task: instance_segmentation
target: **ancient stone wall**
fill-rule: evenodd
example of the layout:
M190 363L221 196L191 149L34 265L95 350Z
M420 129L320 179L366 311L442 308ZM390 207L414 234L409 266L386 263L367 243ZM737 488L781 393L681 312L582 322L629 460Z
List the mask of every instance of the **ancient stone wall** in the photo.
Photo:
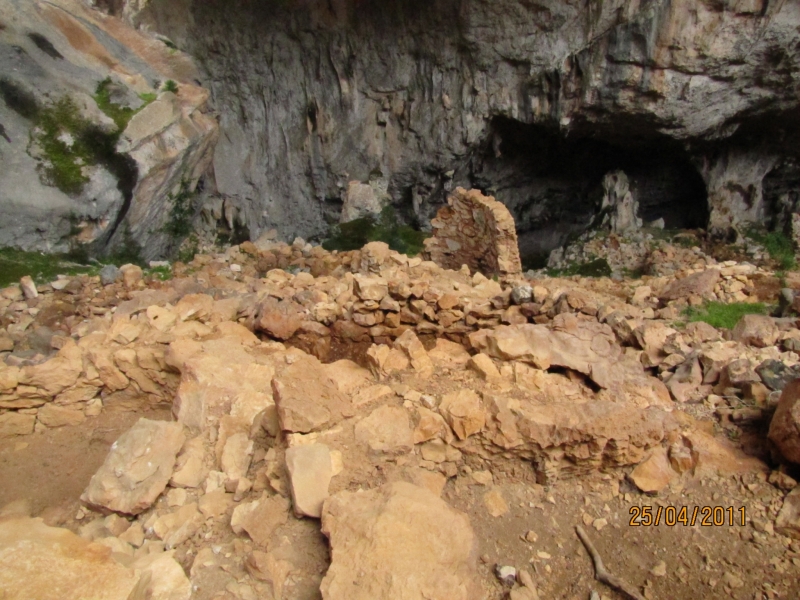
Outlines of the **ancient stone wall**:
M457 270L465 263L473 273L477 271L489 276L496 275L505 278L512 278L522 272L514 220L507 208L493 197L484 196L480 191L457 188L448 200L448 206L441 208L432 223L434 235L425 241L425 254L434 262L445 268Z

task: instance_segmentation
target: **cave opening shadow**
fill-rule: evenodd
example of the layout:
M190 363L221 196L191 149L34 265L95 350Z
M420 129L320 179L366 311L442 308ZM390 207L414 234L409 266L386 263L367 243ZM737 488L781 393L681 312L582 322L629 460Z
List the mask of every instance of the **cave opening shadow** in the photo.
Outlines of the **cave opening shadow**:
M494 119L488 141L473 164L473 185L494 196L509 208L516 220L522 254L545 254L588 228L596 215L603 195L602 181L607 173L620 170L627 175L634 198L639 204L638 216L647 224L663 218L664 229L690 229L707 227L709 214L706 185L685 148L678 142L658 133L634 137L615 136L613 130L584 128L565 137L557 128L527 124L503 117Z

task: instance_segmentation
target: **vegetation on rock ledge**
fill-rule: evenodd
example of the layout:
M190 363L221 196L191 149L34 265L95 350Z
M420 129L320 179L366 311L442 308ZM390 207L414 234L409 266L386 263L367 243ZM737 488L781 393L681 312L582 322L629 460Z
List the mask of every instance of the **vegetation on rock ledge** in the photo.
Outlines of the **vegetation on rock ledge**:
M378 217L372 216L363 217L346 223L334 225L329 232L329 236L322 244L326 250L350 251L359 249L369 242L380 241L387 243L391 249L409 256L415 256L423 250L424 232L418 231L407 225L400 223L393 207L387 205Z
M688 318L688 322L694 322L701 321L717 328L732 329L744 315L751 314L767 314L768 308L764 303L727 303L713 301L705 304L700 308L690 307L685 310L683 314Z

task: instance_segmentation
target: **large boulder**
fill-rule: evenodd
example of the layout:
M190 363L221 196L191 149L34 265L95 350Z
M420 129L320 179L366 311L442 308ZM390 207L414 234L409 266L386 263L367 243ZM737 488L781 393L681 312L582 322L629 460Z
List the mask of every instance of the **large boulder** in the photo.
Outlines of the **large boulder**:
M467 600L477 597L475 538L467 516L453 509L429 490L403 482L397 482L366 492L341 492L325 501L322 518L322 530L330 539L332 563L320 587L324 600L374 600L380 598L399 600Z
M177 455L183 445L185 438L182 426L177 423L154 421L142 418L115 442L101 467L92 478L80 499L91 506L126 514L139 514L151 506L166 487L173 473Z

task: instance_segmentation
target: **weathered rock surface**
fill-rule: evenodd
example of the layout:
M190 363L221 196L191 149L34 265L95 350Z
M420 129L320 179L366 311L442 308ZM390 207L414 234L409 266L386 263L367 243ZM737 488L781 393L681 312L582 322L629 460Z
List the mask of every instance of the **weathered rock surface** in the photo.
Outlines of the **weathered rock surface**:
M530 324L502 326L490 331L479 331L469 336L474 348L492 357L504 360L520 360L541 369L548 369L552 366L567 367L589 376L601 387L609 387L613 379L612 361L622 354L610 327L594 322L580 321L569 315L561 315L552 329L546 326Z
M477 591L474 575L475 565L474 535L467 516L454 510L429 490L399 481L369 492L341 492L326 501L322 519L322 531L329 537L332 550L332 563L321 585L324 600L371 600L378 598L449 600L469 600Z
M165 489L173 473L176 457L186 439L180 424L142 419L115 442L103 465L93 477L81 498L86 503L99 508L127 514L137 514L147 509Z
M409 416L405 409L398 407L384 406L376 409L355 426L355 437L357 441L366 444L372 451L389 453L396 452L400 453L409 451L413 445L413 430L409 422Z
M783 389L777 408L770 423L768 437L777 447L781 453L787 460L800 464L800 380L795 380Z
M221 194L233 199L254 237L274 225L285 235L322 233L327 212L338 221L352 181L379 181L397 204L410 202L416 216L426 221L455 186L495 188L521 224L549 239L530 243L548 251L564 240L570 229L585 227L593 203L582 201L586 188L599 187L598 177L618 169L619 140L632 133L658 148L659 164L641 177L649 201L657 205L664 172L664 137L702 143L697 152L701 169L672 172L673 198L685 194L688 177L708 189L713 225L722 230L765 213L761 182L783 148L771 129L787 131L782 115L796 107L798 16L790 3L705 3L698 7L682 2L639 3L615 0L591 10L577 1L531 5L514 1L430 4L422 12L414 1L395 4L390 18L377 8L349 2L336 9L317 4L300 13L288 7L269 12L219 1L165 10L166 0L128 4L123 14L138 26L165 34L203 63L223 130L214 160L215 183ZM560 137L542 147L525 143L532 137L547 140L538 124L559 126L569 140L608 142L553 159L562 145ZM260 59L278 46L287 52L265 73ZM611 157L590 170L574 156ZM312 33L307 39L285 39L288 25ZM320 65L314 58L334 47L332 60ZM481 156L466 167L462 158L473 151ZM771 65L777 55L786 57L779 73ZM238 87L226 83L233 74L245 84ZM418 77L421 55L430 69ZM352 140L363 140L361 151L352 153ZM393 49L391 65L386 68L387 49ZM683 220L679 210L663 216ZM294 134L303 144L287 144ZM358 14L358 27L347 18ZM249 198L267 199L250 206ZM563 168L570 161L581 167Z
M339 390L335 382L331 379L321 363L313 357L308 356L301 359L286 368L274 378L272 385L281 428L285 431L306 433L336 424L345 414L351 414L350 402Z
M3 97L9 101L0 103L0 121L6 134L2 140L5 168L0 176L0 194L6 200L0 207L0 246L16 246L39 250L67 250L70 243L98 242L101 250L106 244L138 243L147 259L165 252L172 241L162 228L171 213L169 195L178 192L184 180L192 190L207 167L218 132L217 122L207 114L208 93L194 83L198 72L190 58L181 52L172 52L162 42L138 32L117 19L110 19L83 3L60 0L54 3L4 1L1 8L5 18L0 37L0 46L7 50L0 62L4 77ZM57 101L72 103L76 115L60 119L58 136L64 139L61 157L48 155L36 126L40 114L55 107ZM137 112L123 132L96 102L98 83L105 80L114 107ZM177 95L166 91L148 106L139 95L159 93L152 83L170 79L179 82ZM75 164L79 173L66 181L52 161ZM81 121L95 129L88 147L79 148ZM115 134L122 134L115 148Z
M333 474L331 455L329 448L322 444L313 444L292 447L286 450L286 466L289 476L294 509L297 516L308 516L318 518L322 515L323 503L328 496L328 489Z
M775 530L780 533L789 537L800 540L800 487L797 487L788 494L785 499L782 507L775 522Z
M0 572L0 589L7 600L62 600L66 598L89 598L99 600L129 600L133 598L140 578L140 574L115 562L111 557L111 550L106 546L84 540L68 530L46 526L41 519L22 518L0 521L0 559L4 565Z
M779 335L779 331L772 318L763 315L749 314L742 317L731 332L732 338L745 344L761 347L771 346L775 344Z

